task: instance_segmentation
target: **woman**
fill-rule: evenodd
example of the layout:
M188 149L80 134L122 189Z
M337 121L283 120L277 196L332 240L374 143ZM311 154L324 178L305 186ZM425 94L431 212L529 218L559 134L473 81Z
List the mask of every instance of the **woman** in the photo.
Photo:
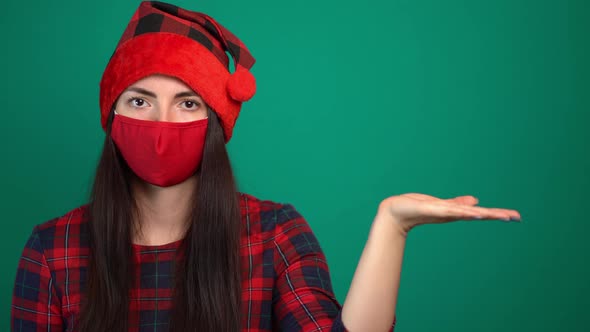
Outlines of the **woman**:
M225 145L229 141L242 104L255 94L255 80L249 71L255 60L241 41L208 15L153 1L141 3L124 33L104 72L100 87L101 123L106 135L89 203L36 226L24 248L15 280L11 325L13 331L369 331L394 330L395 311L405 240L409 231L419 224L448 222L463 219L521 219L516 210L477 207L477 198L467 196L445 199L414 193L385 198L378 206L369 236L344 304L340 305L334 296L326 259L309 225L292 205L263 200L237 190ZM227 52L232 56L236 70L230 74Z

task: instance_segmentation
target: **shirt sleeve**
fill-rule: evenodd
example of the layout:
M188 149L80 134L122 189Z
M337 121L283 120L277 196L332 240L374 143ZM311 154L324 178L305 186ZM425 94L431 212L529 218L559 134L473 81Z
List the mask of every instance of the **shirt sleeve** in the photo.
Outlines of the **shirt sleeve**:
M11 311L11 331L16 332L27 332L48 331L55 332L63 330L60 299L55 287L46 259L45 253L41 243L38 231L38 227L35 227L24 247L18 265L14 286Z
M342 307L334 295L327 261L318 241L307 222L295 209L292 204L283 204L276 212L276 232L273 244L275 248L275 266L277 277L273 294L273 305L274 325L278 330L289 332L302 331L309 332L316 331L349 332L343 324L341 316ZM389 331L393 332L396 322L395 316L393 323Z

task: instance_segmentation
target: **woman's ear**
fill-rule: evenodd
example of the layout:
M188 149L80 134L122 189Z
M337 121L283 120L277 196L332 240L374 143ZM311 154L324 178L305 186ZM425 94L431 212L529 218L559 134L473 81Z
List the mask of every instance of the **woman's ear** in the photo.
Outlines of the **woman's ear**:
M110 135L112 123L114 118L116 102L115 102L111 108L107 118L106 129L108 134Z

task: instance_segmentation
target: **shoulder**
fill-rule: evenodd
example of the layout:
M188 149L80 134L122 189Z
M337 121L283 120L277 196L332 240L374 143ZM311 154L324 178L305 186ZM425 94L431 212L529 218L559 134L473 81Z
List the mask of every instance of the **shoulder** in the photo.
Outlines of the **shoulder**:
M51 255L55 253L55 249L62 249L70 247L80 247L86 245L86 215L88 203L74 208L60 215L47 220L34 226L32 233L32 237L38 240L40 245L43 249L47 250L46 254Z
M279 242L288 240L293 243L301 241L307 241L315 243L315 238L310 225L300 212L296 208L292 203L280 202L266 199L262 199L246 193L240 193L240 202L242 214L242 218L249 236L256 236L263 237L263 240L272 240Z
M260 198L251 194L240 192L240 207L243 219L245 219L246 224L251 227L259 225L262 231L273 231L290 220L298 218L302 218L301 214L296 210L293 204L289 203Z
M63 227L67 227L69 225L79 225L85 222L85 217L88 208L88 204L85 204L74 208L58 216L56 216L46 221L36 225L35 228L40 232L46 231L52 229Z
M255 252L256 245L260 245L271 253L273 269L280 275L289 269L296 274L300 273L313 275L319 271L328 271L327 260L319 241L306 219L291 203L284 203L268 200L263 200L247 194L241 194L243 222L245 226L243 240L248 242L243 243L243 247ZM321 277L329 280L327 273Z
M263 221L267 221L269 216L274 216L274 213L281 211L286 212L291 211L295 212L295 209L293 205L289 203L281 202L268 199L264 199L244 192L239 192L240 200L240 206L243 215L261 214L264 218L263 217Z

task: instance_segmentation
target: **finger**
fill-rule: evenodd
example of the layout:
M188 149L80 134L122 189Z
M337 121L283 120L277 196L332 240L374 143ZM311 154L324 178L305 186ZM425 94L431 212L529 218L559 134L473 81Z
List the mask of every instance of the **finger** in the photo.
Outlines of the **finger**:
M433 202L433 204L439 204L443 206L447 206L448 208L455 207L460 207L460 209L454 211L460 215L451 215L446 218L479 219L500 219L505 221L512 220L516 220L520 221L521 219L520 213L515 210L496 208L479 207L475 205L479 202L477 198L471 195L458 196L450 199L441 199L428 195L417 193L409 193L407 195L420 200ZM443 215L437 215L438 218L443 218Z
M475 211L468 209L468 206L466 206L455 204L434 204L428 207L426 213L429 218L427 219L435 218L436 222L447 222L457 220L480 219L484 219L477 217L483 214L481 211Z
M419 193L406 193L405 196L408 196L416 199L423 200L440 200L442 199L433 196Z
M418 193L408 193L404 195L406 195L410 197L424 201L427 200L444 201L455 202L460 204L464 204L473 205L478 203L478 199L475 197L471 195L467 195L459 196L448 199L443 199L439 198L429 195Z
M507 221L513 218L513 220L520 219L520 214L514 210L510 210L494 208L489 208L472 206L443 202L436 202L430 207L430 211L434 217L449 219L447 218L464 219L499 219Z
M520 215L517 211L513 210L497 208L491 208L471 206L459 206L458 208L463 211L467 213L475 219L499 219L507 221L508 220L519 220L521 219Z
M510 209L494 208L488 207L474 206L463 204L459 204L452 200L442 200L444 201L434 203L449 206L458 206L469 209L471 211L482 214L482 216L501 218L516 218L520 219L520 214L518 211Z

